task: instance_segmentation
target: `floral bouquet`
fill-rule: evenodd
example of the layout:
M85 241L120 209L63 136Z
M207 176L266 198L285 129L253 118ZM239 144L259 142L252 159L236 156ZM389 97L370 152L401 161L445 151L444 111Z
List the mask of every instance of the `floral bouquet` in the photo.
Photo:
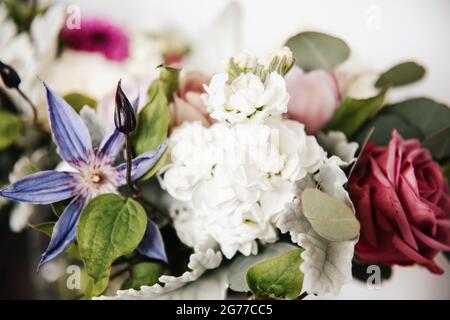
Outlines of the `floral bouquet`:
M401 63L384 72L352 71L349 46L338 38L318 32L303 32L294 36L263 60L246 51L227 58L219 72L211 74L182 68L189 46L149 53L133 53L130 37L142 40L143 35L131 36L108 20L83 20L80 30L61 25L65 15L57 6L29 12L25 20L11 14L17 4L9 1L1 7L0 26L10 27L9 41L0 41L1 79L0 141L2 169L2 209L11 211L11 228L17 232L27 226L50 237L37 266L43 276L48 266L64 256L65 265L81 268L77 297L111 299L223 299L229 297L260 299L302 299L310 295L339 294L341 287L355 278L363 279L367 269L380 272L379 277L389 277L391 265L421 265L437 275L444 272L433 260L440 251L450 251L450 218L449 161L450 111L447 106L423 97L390 104L390 91L422 79L426 69L414 62ZM88 60L90 68L105 65L106 72L87 79L82 70L75 70L68 80L61 73L60 65L74 69ZM41 29L52 35L45 48L35 45ZM14 52L25 45L29 63L21 63ZM140 59L153 66L147 69L134 65Z

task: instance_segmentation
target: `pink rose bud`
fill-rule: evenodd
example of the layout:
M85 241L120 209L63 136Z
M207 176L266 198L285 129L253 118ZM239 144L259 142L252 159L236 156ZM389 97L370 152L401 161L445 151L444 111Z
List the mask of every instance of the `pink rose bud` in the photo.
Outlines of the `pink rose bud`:
M180 78L179 90L174 97L174 102L170 104L171 120L171 127L174 128L186 121L188 122L201 121L203 125L207 127L211 125L212 121L201 98L201 94L205 93L203 85L209 83L210 79L209 77L198 72L191 72Z
M307 134L313 134L321 130L331 118L336 111L340 104L339 92L337 84L333 76L329 73L323 70L316 70L306 73L297 66L294 66L287 74L285 78L287 83L287 90L290 96L288 107L288 118L304 123Z

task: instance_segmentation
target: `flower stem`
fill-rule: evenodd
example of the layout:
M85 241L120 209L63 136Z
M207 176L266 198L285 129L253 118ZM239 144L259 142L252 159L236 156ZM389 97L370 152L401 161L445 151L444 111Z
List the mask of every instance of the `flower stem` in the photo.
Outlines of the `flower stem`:
M126 161L127 165L126 172L126 181L129 188L132 193L134 198L138 198L140 194L140 189L138 185L134 183L131 179L132 159L131 143L130 139L129 134L123 134L125 135L126 155Z
M302 300L308 296L309 295L306 291L301 294L300 295L296 300Z
M33 123L37 128L38 126L38 118L37 109L36 107L26 94L18 87L16 89L17 91L20 95L30 106L32 110L33 114Z

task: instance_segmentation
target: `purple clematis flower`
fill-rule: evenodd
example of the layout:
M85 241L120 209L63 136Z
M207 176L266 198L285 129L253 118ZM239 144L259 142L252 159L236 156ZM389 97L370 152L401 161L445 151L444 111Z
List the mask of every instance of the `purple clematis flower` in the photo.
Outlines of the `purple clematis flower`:
M44 83L47 95L48 111L53 140L57 146L57 150L62 159L72 166L77 172L42 171L28 176L0 191L0 195L15 201L37 204L49 204L70 198L74 198L60 216L54 227L49 246L42 256L38 267L62 253L75 239L77 221L84 206L93 198L104 193L118 193L118 187L126 184L126 163L114 167L114 162L125 141L124 135L116 129L105 137L98 148L93 148L90 135L87 127L75 110L62 99L54 94ZM149 220L144 238L138 248L141 253L155 259L166 260L163 243L157 227ZM145 153L132 160L131 179L136 180L152 168L168 145L164 142L154 151ZM152 239L145 239L150 235Z

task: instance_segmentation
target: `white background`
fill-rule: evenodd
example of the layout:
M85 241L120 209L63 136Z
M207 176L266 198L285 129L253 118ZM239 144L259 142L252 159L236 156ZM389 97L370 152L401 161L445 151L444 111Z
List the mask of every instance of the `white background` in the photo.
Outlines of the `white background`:
M450 0L343 0L339 1L327 0L242 0L237 2L241 7L241 22L235 24L243 47L263 57L271 50L281 45L291 36L301 31L312 30L331 33L345 40L351 48L353 56L361 60L370 68L380 72L401 61L412 59L425 65L427 69L426 78L419 83L397 91L393 96L396 99L421 95L431 97L446 104L450 104ZM151 29L175 26L193 38L203 36L207 38L218 16L229 1L209 0L88 0L68 1L63 2L79 5L83 15L94 15L111 16L130 28L145 27ZM425 299L450 299L450 265L442 255L437 260L439 265L446 269L445 276L434 276L421 267L394 268L393 279L383 283L381 290L370 290L363 284L355 282L344 287L338 298L369 299ZM220 34L211 39L211 43L225 41L228 30L224 30L223 40Z

